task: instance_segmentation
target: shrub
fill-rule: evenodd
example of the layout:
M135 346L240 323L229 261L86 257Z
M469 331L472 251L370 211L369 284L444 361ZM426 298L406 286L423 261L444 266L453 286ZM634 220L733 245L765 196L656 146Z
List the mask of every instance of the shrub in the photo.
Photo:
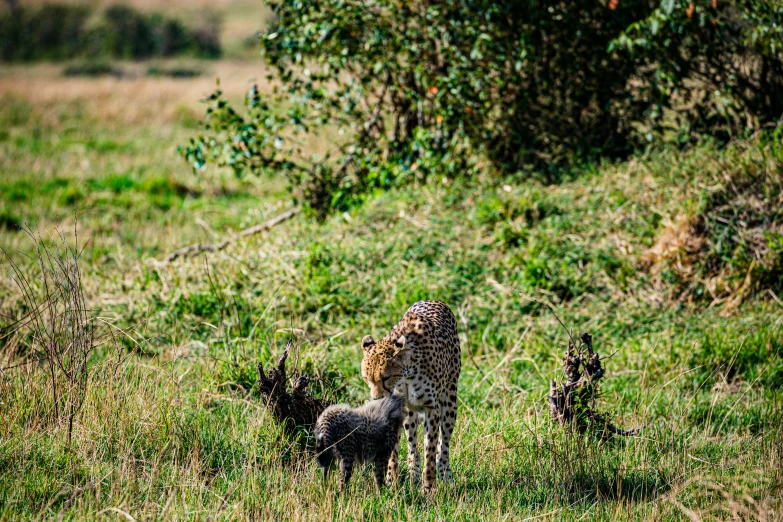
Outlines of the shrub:
M184 79L197 77L203 74L201 70L193 68L183 67L177 67L167 68L155 66L150 66L147 70L147 76L160 77L180 78Z
M51 419L66 426L68 447L71 443L74 422L84 405L90 373L90 357L101 341L94 312L86 307L79 258L78 235L74 245L69 244L64 234L60 232L60 245L53 241L51 245L45 243L40 234L29 228L24 229L35 243L38 273L33 275L26 272L0 249L8 263L12 280L20 292L23 301L22 318L10 325L6 338L12 335L25 340L19 344L27 348L22 355L24 361L10 368L32 364L34 369L50 377L50 384L48 392L51 405Z
M85 76L89 77L106 76L122 76L123 73L121 69L116 68L109 64L104 62L85 62L81 63L70 64L63 69L63 76Z
M733 132L746 124L738 119L741 110L749 110L751 129L777 119L782 111L777 77L764 84L781 68L779 11L758 0L723 1L721 9L666 0L659 9L651 0L598 1L564 0L554 3L470 0L454 3L375 1L369 7L362 2L304 0L295 2L269 0L277 19L261 40L288 110L284 113L274 112L254 87L248 95L246 116L231 108L219 91L209 99L205 132L181 151L197 169L210 162L231 166L237 173L266 170L285 173L310 206L321 212L346 207L376 189L427 176L434 171L450 176L469 176L484 158L501 171L528 173L536 170L552 181L571 167L601 157L620 158L657 136L663 137L669 123L663 112L675 108L687 121L675 121L680 138L690 131ZM342 138L329 154L307 157L302 137L320 129ZM720 109L732 105L738 117L730 121ZM701 92L717 93L717 102L708 104ZM716 117L727 124L715 126Z
M626 60L640 61L648 65L637 69L639 90L635 97L650 100L646 110L650 132L674 131L687 140L693 133L706 133L726 139L746 130L754 131L779 120L783 114L783 5L779 2L756 0L664 0L649 16L630 25L609 47Z

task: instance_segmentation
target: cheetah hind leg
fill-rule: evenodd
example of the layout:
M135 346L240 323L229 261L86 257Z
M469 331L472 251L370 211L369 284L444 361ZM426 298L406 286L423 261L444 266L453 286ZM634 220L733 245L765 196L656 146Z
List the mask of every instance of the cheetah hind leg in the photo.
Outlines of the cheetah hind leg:
M450 467L450 460L449 456L450 442L456 419L456 402L449 406L448 397L443 396L440 401L441 407L441 420L439 428L439 438L437 452L437 466L438 478L443 481L449 483L453 481L453 476Z
M437 447L440 423L440 407L436 406L426 412L425 417L424 443L425 447L423 487L424 492L428 494L434 493L436 489L437 465Z

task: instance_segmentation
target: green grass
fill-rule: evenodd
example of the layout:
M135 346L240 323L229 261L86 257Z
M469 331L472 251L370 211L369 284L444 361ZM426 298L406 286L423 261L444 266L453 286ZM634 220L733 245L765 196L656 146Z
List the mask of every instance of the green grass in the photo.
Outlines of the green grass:
M72 222L75 214L79 221L81 233L92 238L93 244L102 244L104 252L117 249L125 257L125 250L130 248L128 261L134 263L138 258L169 249L180 242L209 240L228 228L237 229L265 213L264 205L279 206L275 199L284 194L284 184L273 181L262 187L237 180L225 173L195 177L175 153L176 143L187 138L190 131L177 123L166 126L132 127L109 125L101 118L85 112L79 101L58 108L59 114L54 122L44 120L44 110L34 111L25 101L15 97L5 96L0 114L0 122L7 124L7 139L0 141L0 155L3 159L3 171L0 180L0 212L3 230L11 233L3 246L25 250L24 234L12 235L21 223L45 229ZM215 230L206 229L198 221L211 225Z
M173 151L194 132L188 119L157 126L113 124L74 102L47 108L52 118L20 98L4 97L0 112L0 245L30 275L36 274L27 256L34 246L18 224L36 224L44 235L59 228L69 235L77 218L87 305L112 326L115 337L94 352L86 403L76 422L73 444L67 447L65 426L52 422L49 382L43 368L30 363L0 375L0 519L131 517L135 519L417 519L686 520L690 518L779 520L783 490L783 317L774 247L756 256L755 221L732 213L759 195L724 180L761 179L762 201L777 202L783 151L763 140L719 150L708 143L685 152L661 150L625 163L598 165L559 185L489 178L410 187L379 195L362 207L319 223L303 215L216 254L160 265L166 253L191 242L214 240L279 213L291 204L280 179L236 180L224 171L193 175ZM290 363L314 377L313 390L356 405L368 397L359 373L362 335L382 336L414 301L429 298L447 301L458 317L463 353L459 413L451 456L456 480L428 499L406 484L377 494L369 469L358 474L347 492L334 481L324 486L314 461L286 440L253 390L256 363L274 361L292 335L299 350ZM590 331L601 354L617 352L608 362L600 405L619 426L646 426L639 437L609 441L571 436L551 424L545 398L551 378L557 378L567 335L540 300L548 301L573 332ZM706 224L730 222L747 242L727 243L723 229L704 227L705 247L694 253L678 244L644 263L645 254L685 216L707 215ZM0 328L25 313L5 263L0 278ZM2 337L3 367L30 360L25 336ZM770 203L763 212L771 246L780 240L778 207Z

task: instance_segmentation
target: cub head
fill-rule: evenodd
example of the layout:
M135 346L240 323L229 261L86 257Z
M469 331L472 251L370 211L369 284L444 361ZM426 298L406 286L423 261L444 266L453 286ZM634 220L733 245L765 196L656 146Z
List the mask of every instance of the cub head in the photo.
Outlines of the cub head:
M363 357L361 365L362 378L369 386L371 399L380 399L390 395L402 377L406 361L406 352L407 346L405 336L399 336L396 340L390 341L383 340L377 343L371 336L365 336L362 341Z

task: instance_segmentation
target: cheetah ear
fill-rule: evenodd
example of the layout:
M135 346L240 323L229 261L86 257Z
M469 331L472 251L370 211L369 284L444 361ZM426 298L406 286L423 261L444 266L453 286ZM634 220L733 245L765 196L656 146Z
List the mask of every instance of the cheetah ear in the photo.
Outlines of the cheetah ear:
M394 350L393 354L395 357L401 354L405 351L406 345L406 340L405 336L400 336L394 343Z
M376 344L376 342L372 336L368 335L369 336L365 336L362 340L362 348L365 352L371 347Z

